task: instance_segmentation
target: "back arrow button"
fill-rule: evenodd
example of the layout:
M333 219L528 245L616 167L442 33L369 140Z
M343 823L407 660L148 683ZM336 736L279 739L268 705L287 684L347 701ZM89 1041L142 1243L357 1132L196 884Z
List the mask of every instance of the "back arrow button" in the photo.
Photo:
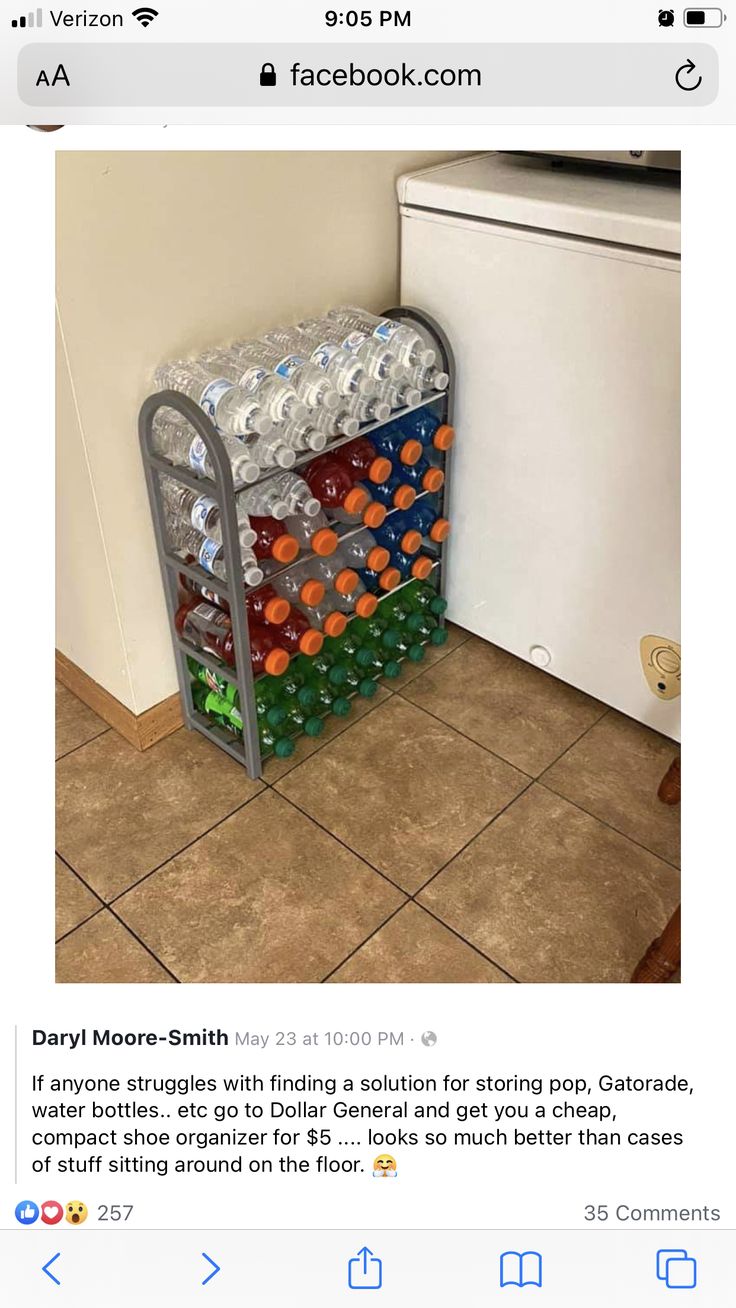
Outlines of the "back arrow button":
M696 82L691 80L696 68L695 64L690 58L686 63L680 66L676 72L675 77L676 82L679 88L687 92L691 92L697 90L702 83L702 76L698 75Z
M58 1286L62 1284L53 1273L49 1269L61 1255L59 1251L57 1254L50 1258L46 1264L42 1268L43 1273Z
M202 1285L205 1285L215 1277L221 1269L219 1265L207 1254L203 1252L202 1257L211 1265L214 1270L209 1273L202 1282Z

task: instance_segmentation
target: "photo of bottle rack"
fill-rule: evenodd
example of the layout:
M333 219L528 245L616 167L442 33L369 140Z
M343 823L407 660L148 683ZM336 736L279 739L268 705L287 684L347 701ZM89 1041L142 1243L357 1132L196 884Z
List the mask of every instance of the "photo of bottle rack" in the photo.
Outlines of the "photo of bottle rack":
M293 754L300 735L318 736L331 715L346 716L356 696L372 697L380 680L398 677L403 660L421 661L428 645L446 641L444 580L449 504L454 366L451 348L437 322L412 306L389 309L379 318L362 309L342 307L323 316L157 368L158 391L144 400L139 417L139 436L176 662L185 725L205 735L259 778L265 758Z

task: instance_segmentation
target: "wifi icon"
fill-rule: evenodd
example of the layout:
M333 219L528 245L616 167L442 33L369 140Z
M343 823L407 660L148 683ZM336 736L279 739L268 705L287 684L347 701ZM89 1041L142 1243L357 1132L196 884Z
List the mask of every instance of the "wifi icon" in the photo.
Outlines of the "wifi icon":
M140 24L145 27L149 26L158 15L158 11L150 7L140 7L133 11L131 16L135 17Z

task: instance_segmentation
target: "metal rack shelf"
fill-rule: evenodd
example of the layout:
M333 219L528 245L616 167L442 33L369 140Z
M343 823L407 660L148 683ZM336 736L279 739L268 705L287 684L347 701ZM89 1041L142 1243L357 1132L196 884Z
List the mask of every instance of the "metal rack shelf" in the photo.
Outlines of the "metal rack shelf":
M244 587L236 505L238 492L251 487L234 486L229 458L216 428L193 400L177 392L166 390L147 396L139 414L139 436L175 659L185 725L205 735L245 767L252 778L261 776L263 759L258 734L255 688L259 679L253 676L247 617L243 597L259 587ZM161 486L163 474L202 494L210 495L219 503L226 582L195 564L186 562L171 550L167 535ZM176 630L175 616L179 606L178 577L181 573L227 601L231 618L235 667L230 667L184 640ZM442 369L451 376L447 391L424 395L418 404L393 411L383 423L369 423L360 428L360 437L400 420L406 414L438 403L443 409L442 421L452 423L455 369L451 347L440 327L430 317L414 307L404 306L385 311L383 316L417 326L432 339L439 352ZM189 656L237 688L243 724L242 740L234 736L196 710L192 696L191 674L186 663ZM156 414L163 408L172 409L185 419L204 444L216 476L208 477L173 463L157 451L152 430ZM438 573L438 594L445 595L445 544L437 548L432 572ZM261 584L268 584L295 566L301 567L316 556L306 550L291 564L270 573ZM448 502L451 460L449 450L444 461L445 481L439 493L444 514ZM338 524L338 534L342 542L363 529L363 524ZM320 455L309 450L297 458L294 471ZM250 486L261 484L284 470L270 467ZM328 443L330 452L357 438L342 436ZM408 580L379 598L379 604L412 580Z

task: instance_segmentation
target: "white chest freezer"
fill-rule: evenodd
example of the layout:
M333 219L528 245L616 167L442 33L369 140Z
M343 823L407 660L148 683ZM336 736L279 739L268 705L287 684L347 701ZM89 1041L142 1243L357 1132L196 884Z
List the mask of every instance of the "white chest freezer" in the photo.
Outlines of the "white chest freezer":
M467 629L670 736L679 737L679 697L663 698L649 688L640 659L640 642L650 635L664 648L666 695L673 695L679 667L679 192L675 178L583 169L540 159L492 154L406 175L399 180L402 232L401 301L427 309L447 330L457 361L454 464L450 499L453 530L448 556L448 616Z

